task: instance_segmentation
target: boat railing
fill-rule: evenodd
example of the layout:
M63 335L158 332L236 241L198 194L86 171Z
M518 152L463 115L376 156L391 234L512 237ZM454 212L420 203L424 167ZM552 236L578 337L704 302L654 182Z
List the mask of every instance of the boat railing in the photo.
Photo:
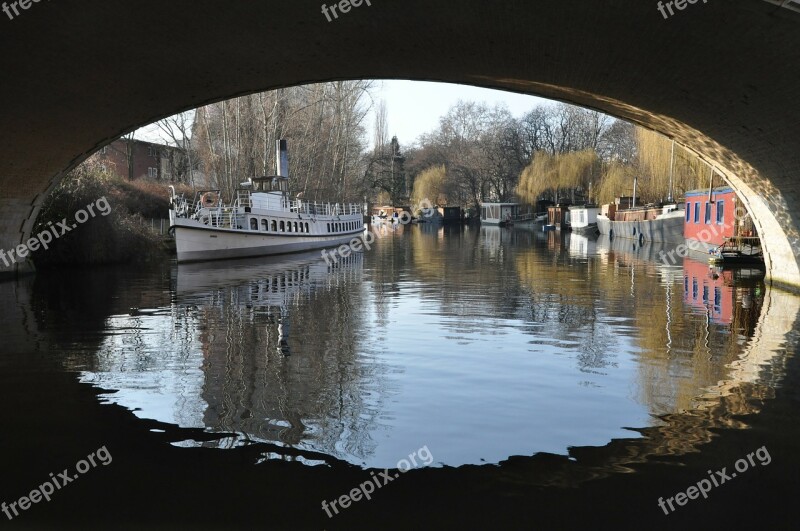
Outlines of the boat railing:
M244 215L238 212L236 208L222 206L215 208L208 208L198 216L198 221L213 228L230 229L242 229L246 228L244 224L245 222Z
M172 202L179 217L190 217L219 228L232 228L241 223L236 221L236 215L241 216L246 208L253 208L252 196L249 190L238 190L235 199L230 206L225 206L220 199L219 191L196 191L194 198L190 201L183 196L172 195ZM285 196L280 205L281 211L312 216L333 216L361 214L363 209L361 204L327 203L310 202L300 199L292 200ZM214 203L209 203L212 198Z
M234 206L238 208L252 208L253 204L252 201L252 197L250 191L246 190L237 190L237 197Z
M350 215L359 214L363 211L361 205L357 204L350 204L306 202L299 199L295 201L290 201L288 207L291 212L300 214L332 216L341 215Z

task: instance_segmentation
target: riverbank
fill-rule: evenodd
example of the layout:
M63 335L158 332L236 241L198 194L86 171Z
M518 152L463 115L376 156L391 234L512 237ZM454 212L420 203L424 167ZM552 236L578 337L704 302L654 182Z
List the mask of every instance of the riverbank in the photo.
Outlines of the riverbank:
M168 211L168 184L143 180L129 181L109 174L98 165L83 164L67 176L46 200L31 236L50 235L46 246L40 246L30 254L37 269L74 266L138 263L159 260L174 251L167 238L154 228L150 220L165 218ZM98 215L90 215L86 205L99 205L103 207Z

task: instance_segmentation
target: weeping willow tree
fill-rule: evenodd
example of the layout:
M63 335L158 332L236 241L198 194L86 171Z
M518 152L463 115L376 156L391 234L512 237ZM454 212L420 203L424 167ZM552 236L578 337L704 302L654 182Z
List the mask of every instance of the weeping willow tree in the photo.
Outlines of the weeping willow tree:
M604 168L603 175L597 190L597 200L599 204L612 203L617 196L626 196L632 194L633 184L636 173L635 168L629 165L614 161Z
M411 198L414 205L420 205L424 201L428 201L436 205L447 205L447 197L445 189L447 174L445 166L440 165L431 167L421 172L415 179Z
M658 133L638 127L636 135L638 156L637 165L639 172L638 195L642 198L642 203L666 199L669 195L669 180L671 171L673 178L673 185L672 194L674 198L681 198L686 191L708 186L711 173L710 167L696 156L677 144L674 144L674 158L672 140Z
M597 153L591 149L554 155L543 152L536 153L531 164L522 171L517 189L517 195L523 200L530 203L534 203L547 193L551 193L554 200L556 201L568 194L570 199L574 202L576 192L588 190L593 183L600 175L600 162Z

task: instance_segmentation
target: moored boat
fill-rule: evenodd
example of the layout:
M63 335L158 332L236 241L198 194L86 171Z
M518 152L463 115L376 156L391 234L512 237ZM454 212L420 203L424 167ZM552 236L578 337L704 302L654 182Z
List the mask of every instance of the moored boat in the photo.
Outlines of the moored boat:
M739 216L736 211L745 212L741 207L736 208L739 202L735 192L729 185L710 189L694 190L686 193L686 212L684 232L686 246L696 257L707 259L709 263L722 266L747 265L763 265L763 256L760 239L749 216L745 214Z
M600 210L599 206L594 205L569 206L569 224L572 231L581 234L593 234L597 233L597 218Z
M362 205L350 204L308 202L299 198L290 199L286 141L278 141L277 175L252 178L239 189L230 203L224 204L219 190L200 191L190 200L171 191L169 216L171 228L175 236L178 262L197 261L272 255L306 251L345 244L364 231Z
M601 212L597 217L597 226L600 233L608 235L612 238L626 238L641 241L676 243L683 243L684 211L681 204L673 203L660 206L655 205L621 210L617 210L613 204L603 205Z

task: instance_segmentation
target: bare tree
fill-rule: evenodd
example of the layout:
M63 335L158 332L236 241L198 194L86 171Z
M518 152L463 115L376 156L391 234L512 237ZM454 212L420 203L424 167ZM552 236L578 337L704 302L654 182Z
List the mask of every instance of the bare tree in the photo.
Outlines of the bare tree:
M194 121L195 113L192 111L188 112L183 112L159 121L157 125L161 132L162 140L166 143L171 143L182 150L182 154L186 159L186 176L191 187L195 189L195 170L196 158L192 143L191 133Z

